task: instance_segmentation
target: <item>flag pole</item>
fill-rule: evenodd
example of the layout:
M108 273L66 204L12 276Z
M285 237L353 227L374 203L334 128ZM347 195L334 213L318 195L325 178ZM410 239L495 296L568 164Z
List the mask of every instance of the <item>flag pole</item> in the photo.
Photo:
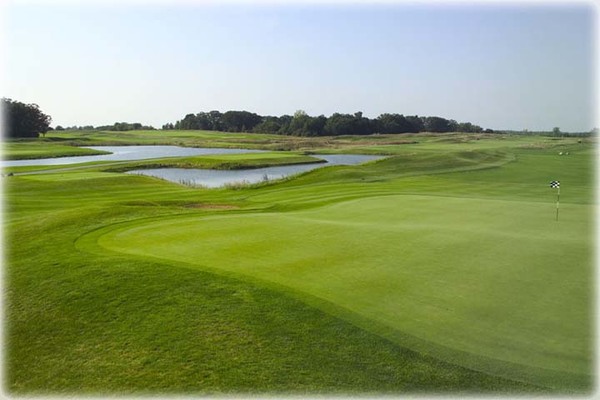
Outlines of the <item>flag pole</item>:
M557 196L556 211L556 221L558 221L559 213L559 206L560 190L560 186L558 186Z
M550 187L554 189L558 189L557 193L556 210L556 221L558 221L559 215L559 209L560 189L560 182L558 181L551 181L550 183Z

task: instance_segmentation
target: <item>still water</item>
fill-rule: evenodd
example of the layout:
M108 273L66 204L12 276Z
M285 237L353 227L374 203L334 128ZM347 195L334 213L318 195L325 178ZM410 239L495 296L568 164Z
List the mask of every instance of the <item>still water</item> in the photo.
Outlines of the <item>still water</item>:
M354 165L382 158L381 156L359 155L312 155L313 157L323 159L327 163L302 164L283 166L278 166L253 169L231 170L193 169L171 168L145 169L129 171L128 173L156 177L167 180L172 182L195 186L200 186L212 188L235 184L250 184L279 179L326 166L337 165Z
M254 169L229 170L193 169L169 168L132 170L127 173L151 176L175 182L194 186L213 187L219 187L230 184L246 183L250 184L268 180L275 180L326 166L337 165L352 165L382 158L381 156L359 155L336 155L313 155L313 157L323 159L325 163L300 164L285 166L277 166ZM110 154L87 156L64 157L41 159L1 161L0 167L23 166L65 165L97 161L128 161L170 157L178 157L219 154L238 154L263 152L259 150L214 148L197 148L173 146L88 146L87 148L109 152Z
M235 149L217 148L199 148L172 146L150 146L87 146L86 148L109 152L111 154L86 156L64 157L41 159L1 161L0 166L4 167L21 166L63 165L81 163L96 161L125 161L169 157L205 155L216 154L237 154L262 152L259 150Z

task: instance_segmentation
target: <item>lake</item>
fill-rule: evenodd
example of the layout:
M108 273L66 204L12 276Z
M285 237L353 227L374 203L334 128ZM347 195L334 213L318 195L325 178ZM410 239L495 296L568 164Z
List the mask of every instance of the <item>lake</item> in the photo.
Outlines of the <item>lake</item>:
M65 165L97 161L127 161L169 157L177 157L218 154L230 154L253 153L261 152L261 150L235 149L223 148L199 148L172 146L139 146L86 146L86 148L110 152L110 154L85 156L63 157L40 159L17 160L3 161L0 164L1 167L24 166Z
M227 170L201 169L166 168L133 170L127 173L132 174L151 176L182 184L212 188L235 184L252 184L267 181L275 180L319 168L335 165L353 165L384 158L380 156L362 155L347 155L343 154L329 155L324 155L314 154L310 156L317 158L324 159L326 163L299 164L283 166L279 166L251 169Z
M268 180L275 180L326 166L339 165L354 165L382 158L381 156L341 154L331 155L317 155L312 156L326 161L326 163L300 164L252 169L228 170L196 169L168 168L132 170L127 173L151 176L178 183L213 188L231 184L246 183L250 184ZM129 161L170 157L179 157L222 154L237 154L262 152L262 150L234 149L226 148L199 148L172 146L150 146L86 146L87 148L110 152L110 154L86 156L63 157L40 159L16 160L4 161L0 162L1 167L23 166L65 165L97 161Z

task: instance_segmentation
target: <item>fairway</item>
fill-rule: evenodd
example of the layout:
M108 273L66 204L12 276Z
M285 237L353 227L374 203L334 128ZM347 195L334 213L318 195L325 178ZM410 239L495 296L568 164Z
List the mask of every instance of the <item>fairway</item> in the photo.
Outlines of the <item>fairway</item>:
M405 1L273 2L135 1L123 0L114 8L95 3L7 1L6 97L2 97L0 180L2 187L2 393L9 398L315 398L499 398L594 397L598 394L597 231L599 137L596 23L600 7L592 0L574 1L559 5L465 2Z
M395 196L391 195L344 202L307 211L272 214L249 214L218 217L176 217L118 228L99 237L98 243L108 249L130 254L154 257L199 268L227 271L280 285L303 296L313 296L394 330L389 336L400 344L422 351L431 351L431 344L437 345L442 358L485 372L542 385L574 385L585 380L590 367L591 327L587 313L572 310L589 310L591 233L590 206L569 205L560 224L553 220L552 209L539 203L425 196Z
M594 386L593 273L594 208L592 175L593 143L543 137L453 135L408 135L399 146L388 136L318 139L297 151L77 164L64 167L32 166L11 168L15 175L6 178L6 363L8 391L15 394L266 394L459 394L587 394ZM363 164L329 166L283 180L235 188L201 189L121 172L155 163L172 167L240 168L314 161L306 148L334 154L379 152L389 157ZM216 133L170 132L163 140L229 140L232 148L251 137ZM553 179L561 181L560 219L556 221L556 191L548 186ZM131 141L150 141L156 133L137 133ZM285 146L297 143L298 138L276 138ZM100 133L93 144L103 144Z

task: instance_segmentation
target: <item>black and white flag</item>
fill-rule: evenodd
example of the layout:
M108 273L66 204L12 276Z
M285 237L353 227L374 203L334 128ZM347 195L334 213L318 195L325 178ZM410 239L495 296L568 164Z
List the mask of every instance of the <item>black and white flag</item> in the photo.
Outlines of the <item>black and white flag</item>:
M550 187L553 188L560 188L560 182L558 181L553 181L550 183Z

